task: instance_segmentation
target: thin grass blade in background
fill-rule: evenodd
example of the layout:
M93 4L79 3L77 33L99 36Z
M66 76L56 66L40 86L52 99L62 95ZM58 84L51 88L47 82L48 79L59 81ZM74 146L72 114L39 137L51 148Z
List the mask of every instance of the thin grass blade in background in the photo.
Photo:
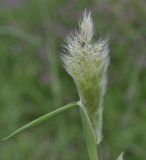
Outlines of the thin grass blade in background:
M41 39L39 37L32 35L32 34L17 28L8 26L1 26L0 29L0 34L10 35L15 36L24 40L34 45L39 46L41 43Z
M123 158L123 154L125 153L122 152L117 159L118 160L125 160Z

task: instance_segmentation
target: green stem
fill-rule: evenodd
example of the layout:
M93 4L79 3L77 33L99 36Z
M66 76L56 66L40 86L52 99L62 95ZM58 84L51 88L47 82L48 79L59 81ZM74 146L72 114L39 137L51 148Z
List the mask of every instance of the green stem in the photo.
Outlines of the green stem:
M82 107L81 105L80 110L81 119L83 126L83 128L85 136L87 147L89 156L89 160L99 160L97 150L97 146L96 139L94 135L93 131L89 123L89 122L88 118L83 108Z
M44 51L47 56L49 72L51 79L51 89L54 102L54 105L57 106L62 104L63 100L61 88L61 81L59 75L59 71L58 60L57 56L59 56L56 54L57 52L55 48L56 48L54 41L55 43L54 34L53 37L50 31L49 26L49 25L51 22L47 20L52 19L47 16L49 16L48 7L45 0L38 0L38 6L39 8L41 21L44 32L43 38L44 42L43 46L44 50Z
M77 102L72 102L74 103L71 103L60 108L55 110L56 111L53 111L40 117L25 125L21 127L5 138L2 140L6 140L23 131L27 129L37 125L56 115L60 113L65 111L66 110L74 107L78 105Z

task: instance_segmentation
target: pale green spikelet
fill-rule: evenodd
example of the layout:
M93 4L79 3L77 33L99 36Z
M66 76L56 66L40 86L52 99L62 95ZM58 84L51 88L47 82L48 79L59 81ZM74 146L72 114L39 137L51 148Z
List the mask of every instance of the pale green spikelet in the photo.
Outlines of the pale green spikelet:
M79 31L66 38L66 44L65 48L67 52L63 55L62 60L63 58L64 65L67 71L72 77L77 87L80 99L81 106L82 106L88 117L89 122L94 132L97 143L99 143L102 137L102 122L103 102L103 98L106 90L107 76L107 68L109 63L108 52L108 48L107 41L102 41L100 40L97 42L93 40L94 31L94 27L91 16L90 12L85 11L83 14L81 21L79 24Z

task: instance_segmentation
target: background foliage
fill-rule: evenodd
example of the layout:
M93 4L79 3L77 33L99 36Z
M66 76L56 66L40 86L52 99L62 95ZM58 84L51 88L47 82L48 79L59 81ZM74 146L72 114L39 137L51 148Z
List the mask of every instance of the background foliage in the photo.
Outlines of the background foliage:
M146 135L146 104L146 49L145 45L146 37L146 0L116 0L118 1L110 0L45 0L1 0L0 3L0 137L2 138L20 126L62 105L72 101L78 100L77 92L72 80L63 69L60 59L62 49L63 37L73 30L77 25L77 20L85 8L92 11L96 29L96 37L104 37L109 34L110 40L110 51L111 63L109 69L109 80L108 91L105 98L104 123L104 140L100 146L101 150L100 153L104 160L115 159L121 151L125 151L125 156L127 160L145 160L146 156ZM3 160L59 160L88 160L85 142L82 131L78 110L72 109L48 122L29 130L6 142L0 144L0 159Z

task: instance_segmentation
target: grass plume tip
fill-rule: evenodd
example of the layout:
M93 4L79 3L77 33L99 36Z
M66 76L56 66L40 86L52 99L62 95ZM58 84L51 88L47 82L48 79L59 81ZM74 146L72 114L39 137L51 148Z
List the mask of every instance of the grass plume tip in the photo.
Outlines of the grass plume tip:
M95 41L93 37L94 35L94 25L91 17L91 13L86 11L83 14L79 23L79 29L66 38L65 51L66 52L62 55L62 59L66 70L72 77L77 87L78 92L80 99L81 106L82 106L88 118L90 125L93 130L97 143L101 142L102 136L102 120L103 104L103 100L106 89L107 77L107 70L109 62L108 49L108 47L107 40L101 40Z

